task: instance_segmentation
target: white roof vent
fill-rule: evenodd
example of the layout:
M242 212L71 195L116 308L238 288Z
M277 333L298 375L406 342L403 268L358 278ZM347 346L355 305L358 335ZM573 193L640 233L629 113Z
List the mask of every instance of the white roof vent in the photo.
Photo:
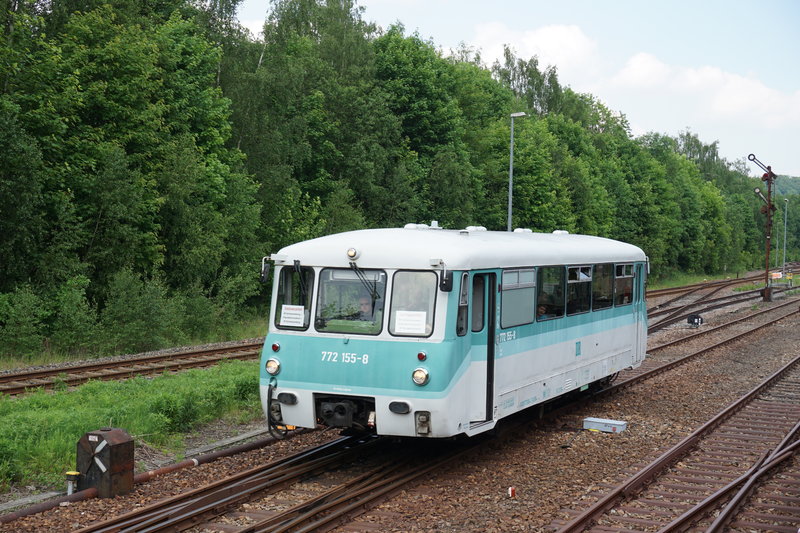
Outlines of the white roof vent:
M552 233L555 235L568 235L569 233L568 231L564 230L554 230Z
M515 228L513 232L516 233L532 233L532 230L528 228Z
M482 231L484 232L488 230L483 226L468 226L464 229L469 232L478 232Z
M429 229L429 226L426 224L406 223L408 224L405 224L404 229L418 229L416 230L425 229Z

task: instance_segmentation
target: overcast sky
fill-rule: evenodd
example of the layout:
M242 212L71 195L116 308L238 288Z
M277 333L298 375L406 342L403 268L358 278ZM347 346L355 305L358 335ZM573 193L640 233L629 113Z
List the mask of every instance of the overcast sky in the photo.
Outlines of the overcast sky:
M407 35L415 31L446 53L461 43L480 50L483 61L490 64L501 55L503 43L511 46L522 59L538 56L540 66L556 65L560 82L576 91L591 93L612 109L626 114L635 136L651 131L674 135L688 129L706 143L718 141L720 154L731 162L753 153L777 173L800 176L800 1L796 0L596 0L493 0L362 0L357 3L366 8L363 18L385 28L398 21L405 26ZM266 0L243 0L238 19L257 35L263 23L270 3ZM762 173L752 162L747 165L753 176Z

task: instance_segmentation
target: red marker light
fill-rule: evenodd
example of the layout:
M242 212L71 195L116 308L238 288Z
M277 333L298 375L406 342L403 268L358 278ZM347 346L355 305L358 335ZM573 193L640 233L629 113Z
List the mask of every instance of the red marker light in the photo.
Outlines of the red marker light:
M272 351L274 352L278 352L280 349L280 344L278 343L273 343L271 346Z
M417 355L418 360L421 361L425 361L427 357L427 355L424 351L420 351Z

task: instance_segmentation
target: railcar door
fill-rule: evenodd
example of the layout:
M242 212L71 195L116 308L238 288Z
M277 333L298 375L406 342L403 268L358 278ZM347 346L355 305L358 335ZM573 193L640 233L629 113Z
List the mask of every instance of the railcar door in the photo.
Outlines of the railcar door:
M636 273L635 280L636 286L635 309L637 324L636 333L635 360L643 360L646 352L647 332L647 317L645 296L646 282L646 275L644 265L638 264L636 267Z
M477 388L475 395L476 401L472 411L471 422L475 424L492 420L493 408L495 357L495 332L496 278L495 273L475 273L472 278L471 297L471 310L470 333L473 363L478 363L477 368L485 368L484 373L475 381Z

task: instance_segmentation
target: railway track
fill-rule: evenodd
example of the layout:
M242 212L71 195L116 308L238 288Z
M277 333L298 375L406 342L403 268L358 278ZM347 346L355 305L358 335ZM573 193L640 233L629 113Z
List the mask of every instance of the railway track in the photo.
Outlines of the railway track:
M422 444L400 445L389 438L353 436L341 438L324 445L278 460L195 490L139 508L124 515L82 528L79 533L130 531L224 531L228 533L242 533L325 530L350 521L353 516L389 498L410 482L460 457L480 445L481 439L455 443L425 443L425 454L418 453ZM346 472L339 471L341 465L353 465Z
M673 324L683 321L693 314L699 314L753 300L762 299L762 290L752 290L711 299L707 298L725 287L719 287L703 295L696 300L676 307L670 307L665 303L648 310L648 333L653 333ZM773 296L791 290L790 287L773 289ZM661 316L657 322L653 323L652 320ZM677 300L670 300L670 304L675 302ZM678 299L684 299L683 295Z
M764 278L762 274L758 274L740 278L721 280L717 280L709 282L702 282L679 287L672 287L670 288L649 290L645 293L648 299L677 295L677 296L659 304L662 305L667 305L671 302L705 289L712 289L716 291L726 288L746 283L757 282Z
M225 360L239 360L258 359L263 342L255 342L230 347L197 349L178 353L161 354L144 356L122 360L100 361L64 367L41 369L34 369L20 372L0 374L0 393L7 395L17 395L36 388L50 389L62 386L74 386L93 380L112 380L125 379L139 375L148 375L211 366Z
M600 532L673 531L727 531L738 528L748 531L772 531L796 533L800 515L800 500L797 496L800 485L796 457L800 444L800 355L759 385L641 470L597 499L587 510L568 512L576 516L567 523L554 523L552 527L560 533L584 531ZM754 483L762 483L762 497L748 497ZM786 473L777 470L783 463L791 465Z
M168 508L137 509L135 514L146 518L136 518L130 513L123 518L150 521L147 525L119 527L118 518L93 525L84 531L106 531L139 530L145 531L178 530L203 531L204 529L237 533L248 531L324 530L353 520L354 516L377 505L418 478L464 456L455 454L469 452L448 441L442 454L432 454L429 440L420 444L430 447L415 453L407 444L387 461L362 464L370 449L379 451L378 455L388 456L390 448L381 448L384 444L365 444L363 448L350 439L338 456L328 456L328 452L304 451L313 463L300 468L300 460L276 462L268 475L265 470L249 473L250 477L235 476L234 481L222 480L210 487L203 487L169 500ZM626 375L620 383L599 394L610 394L691 360L687 358L680 361L670 361L641 375ZM763 317L789 307L794 301L762 311ZM520 423L529 425L532 414L527 414ZM344 478L330 477L337 472L344 472ZM253 502L263 500L270 502L263 507ZM470 446L482 445L480 441L472 440ZM782 315L769 321L774 322L789 315ZM348 462L357 466L351 471ZM557 410L553 416L561 416ZM248 494L240 494L243 488Z
M648 356L638 368L620 373L622 379L630 379L641 375L650 376L666 371L673 367L684 363L705 353L736 341L747 336L757 333L763 329L780 321L789 316L798 312L796 299L786 302L730 321L711 328L705 328L693 334L688 335L681 338L648 348ZM718 332L734 327L738 330L721 341L702 347L687 355L670 356L671 349L678 345L697 341ZM747 323L755 320L757 324L747 328Z

